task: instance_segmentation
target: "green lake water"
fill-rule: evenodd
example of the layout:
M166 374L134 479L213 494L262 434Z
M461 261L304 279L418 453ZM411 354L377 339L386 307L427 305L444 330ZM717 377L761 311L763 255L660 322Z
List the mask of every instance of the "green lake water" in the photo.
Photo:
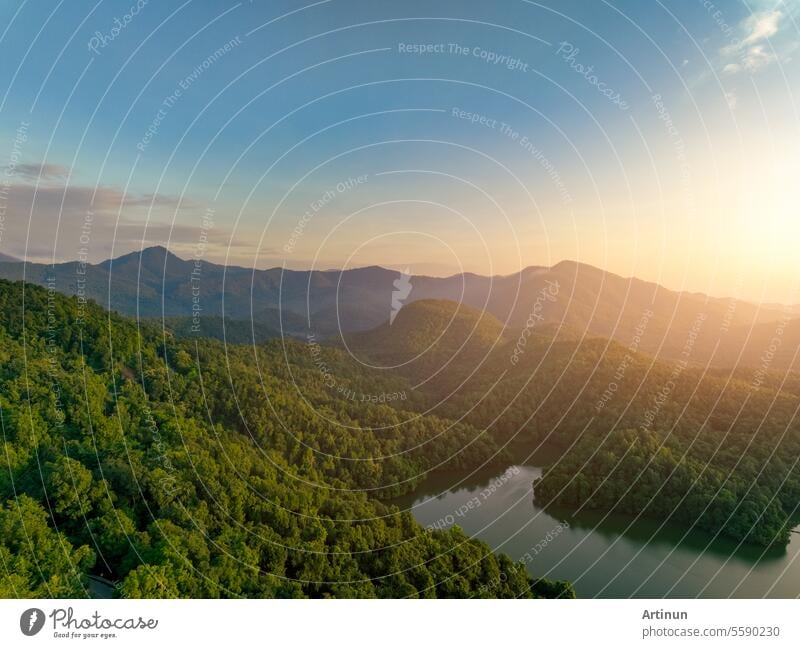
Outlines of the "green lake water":
M713 537L706 533L656 521L593 512L574 515L566 511L545 510L533 503L532 481L542 473L536 466L512 466L507 471L487 470L468 476L438 475L429 479L412 494L394 502L405 509L409 509L422 525L443 528L457 523L468 534L526 564L532 575L572 581L580 597L765 597L794 598L800 596L800 535L794 533L787 549L764 550Z

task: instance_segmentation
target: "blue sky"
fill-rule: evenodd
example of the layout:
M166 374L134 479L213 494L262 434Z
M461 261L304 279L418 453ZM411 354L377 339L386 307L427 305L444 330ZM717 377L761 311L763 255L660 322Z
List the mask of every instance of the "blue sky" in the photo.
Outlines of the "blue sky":
M798 235L793 171L798 171L798 2L726 1L390 2L83 1L4 2L0 8L0 165L6 165L5 217L0 252L39 260L76 258L87 210L93 212L88 257L99 260L150 244L165 244L181 255L259 266L336 267L374 263L440 274L463 270L502 273L570 258L682 288L768 300L792 300L797 288L792 234Z

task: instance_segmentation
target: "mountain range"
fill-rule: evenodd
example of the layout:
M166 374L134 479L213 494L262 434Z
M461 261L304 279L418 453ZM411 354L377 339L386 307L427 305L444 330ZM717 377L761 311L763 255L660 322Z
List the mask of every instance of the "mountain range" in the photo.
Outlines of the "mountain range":
M758 369L714 369L654 358L626 344L541 315L561 299L563 275L557 267L533 276L549 278L542 289L525 293L535 317L520 328L464 301L426 298L407 302L388 323L325 340L275 339L251 346L165 333L152 322L139 322L31 285L0 280L0 397L8 467L0 475L0 550L12 579L0 577L0 596L83 596L91 576L114 581L120 596L382 597L575 596L573 586L527 573L526 566L466 536L460 528L424 529L394 502L432 474L467 475L480 468L523 464L539 451L548 457L532 494L540 506L565 516L585 509L639 516L776 552L785 551L798 520L800 433L795 416L800 406L800 374ZM771 363L788 344L790 323L758 322L766 336L781 326L780 342L767 347ZM703 325L715 316L707 308L691 322L690 351L703 345ZM636 325L640 330L664 317L653 311ZM287 316L284 308L260 304L261 312ZM153 284L151 268L135 269ZM743 308L724 312L726 325Z
M415 394L404 403L428 414L469 423L509 450L517 463L545 447L554 460L534 486L535 498L543 505L556 504L569 508L609 510L674 522L765 546L785 545L798 518L799 473L796 460L800 448L796 416L800 393L800 373L770 370L769 361L753 367L713 368L681 361L659 360L607 338L578 334L568 327L545 324L524 337L516 336L487 312L445 300L420 300L402 308L392 324L349 336L348 349L351 366L374 367L409 384L401 389ZM355 374L355 370L336 366L336 376ZM776 357L768 345L764 358ZM690 344L701 344L699 333Z
M198 322L200 334L236 342L261 341L282 335L342 338L388 324L393 307L429 299L448 300L484 311L499 321L509 337L553 325L575 332L612 339L625 346L666 360L687 357L694 363L728 367L740 365L777 369L798 368L797 351L800 346L800 321L797 306L764 305L668 289L658 284L634 278L626 278L583 263L564 261L551 267L533 266L507 276L484 276L467 272L447 277L411 276L408 291L394 283L402 278L400 272L376 266L345 270L304 271L275 268L263 270L182 259L162 247L152 247L99 263L82 265L76 261L50 265L0 259L0 278L54 286L58 292L75 296L79 279L85 279L84 295L107 308L132 317L162 319L165 325L179 333L189 333Z

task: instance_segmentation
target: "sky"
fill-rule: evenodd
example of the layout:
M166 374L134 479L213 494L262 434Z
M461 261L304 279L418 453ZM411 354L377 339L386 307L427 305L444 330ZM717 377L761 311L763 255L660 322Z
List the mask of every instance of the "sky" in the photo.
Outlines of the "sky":
M769 302L800 303L800 111L800 0L597 0L404 2L341 0L294 1L6 0L0 6L0 253L33 261L102 260L158 243L183 257L255 267L342 268L376 264L417 274L510 274L530 265L549 266L567 258L683 290Z

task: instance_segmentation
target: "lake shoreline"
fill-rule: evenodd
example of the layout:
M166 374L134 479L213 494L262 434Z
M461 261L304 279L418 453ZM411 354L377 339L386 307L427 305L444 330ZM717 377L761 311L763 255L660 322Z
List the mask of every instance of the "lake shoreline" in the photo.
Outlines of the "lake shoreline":
M532 576L572 582L580 598L656 597L796 597L800 591L800 560L794 560L800 550L800 538L796 533L786 548L763 549L721 538L661 521L598 511L582 511L578 514L559 507L542 507L533 499L533 481L541 474L542 466L510 465L504 469L489 467L472 472L450 471L431 475L412 492L388 502L411 512L420 524L430 530L458 525L471 537L484 541L494 550L526 563Z

